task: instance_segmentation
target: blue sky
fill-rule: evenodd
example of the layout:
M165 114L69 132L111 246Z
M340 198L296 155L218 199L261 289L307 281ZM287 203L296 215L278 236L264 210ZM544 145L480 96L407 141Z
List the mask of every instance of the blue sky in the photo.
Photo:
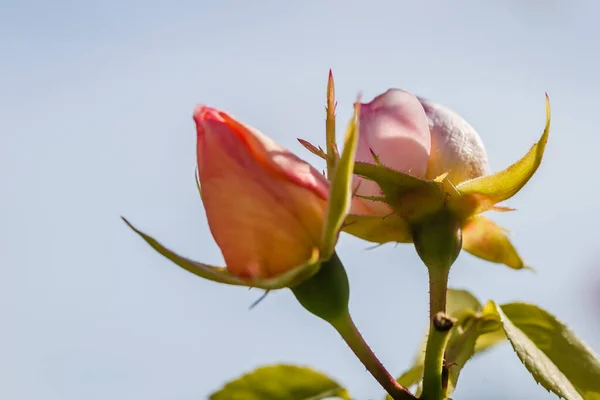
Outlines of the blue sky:
M222 257L211 238L194 182L195 132L191 113L198 102L224 109L321 167L320 162L296 142L297 136L323 144L325 83L330 67L336 78L340 127L346 124L357 92L367 100L391 87L403 88L447 105L462 114L478 129L487 147L493 171L504 168L525 153L540 134L544 123L544 91L549 93L553 109L553 125L544 164L529 185L508 203L519 211L492 217L515 233L514 242L537 273L514 271L461 254L451 273L450 286L470 289L483 300L535 302L559 316L598 352L600 347L597 198L599 194L595 164L600 144L596 115L600 60L592 45L600 33L597 18L600 7L591 1L350 1L258 2L228 1L2 1L0 16L0 164L3 191L0 212L0 340L0 397L13 400L138 399L202 399L225 381L265 363L283 362L310 365L345 383L357 400L380 398L383 393L331 328L302 310L288 291L276 292L250 312L247 308L261 293L202 281L174 266L154 252L125 227L118 216L124 215L177 251L204 262L219 264ZM351 309L363 334L391 372L398 374L410 365L427 323L427 272L410 245L388 245L370 252L366 243L343 234L337 249L351 276ZM553 399L529 377L507 343L466 367L454 397L458 399Z

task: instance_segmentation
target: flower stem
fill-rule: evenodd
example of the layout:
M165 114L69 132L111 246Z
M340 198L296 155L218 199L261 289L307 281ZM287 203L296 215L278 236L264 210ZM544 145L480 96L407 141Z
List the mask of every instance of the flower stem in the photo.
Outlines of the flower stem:
M437 313L446 311L447 289L450 268L438 267L434 266L429 268L428 267L430 304L429 311L430 322L432 323Z
M356 327L349 313L347 313L331 323L361 362L371 374L394 400L415 400L416 398L404 387L395 380L385 368L370 348Z
M389 373L377 358L363 338L353 322L348 310L349 296L349 284L345 269L335 252L330 259L322 264L320 269L315 275L293 287L291 289L300 304L308 311L326 321L335 328L354 353L373 376L389 394L395 400L417 400L405 387L399 384Z
M413 240L418 254L427 267L429 276L430 310L429 309L430 326L424 363L423 388L421 399L430 400L442 400L446 398L447 382L447 373L444 377L444 352L454 320L445 314L446 304L447 286L450 269L459 254L462 247L462 236L460 220L448 210L443 210L430 216L419 224L413 227Z
M446 386L443 381L443 371L444 353L454 320L445 314L446 308L447 282L450 268L443 268L429 267L429 274L430 302L430 325L427 343L424 363L423 386L423 391L421 399L428 400L443 400L446 396Z

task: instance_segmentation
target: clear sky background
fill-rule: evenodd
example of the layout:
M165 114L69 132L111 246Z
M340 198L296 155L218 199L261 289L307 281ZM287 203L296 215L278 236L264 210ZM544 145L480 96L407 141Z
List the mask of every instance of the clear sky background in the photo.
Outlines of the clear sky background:
M357 400L381 399L382 392L332 329L300 308L289 291L273 293L253 311L247 308L261 293L201 280L168 262L135 236L119 218L122 214L178 252L215 265L223 260L210 235L194 181L196 136L191 113L198 102L221 108L256 127L316 165L323 165L296 142L297 136L323 144L325 88L329 67L335 72L340 127L345 127L357 92L367 100L393 86L439 101L459 112L478 129L486 145L494 172L520 158L539 137L544 126L544 91L550 94L553 110L553 126L544 162L530 184L507 204L519 211L492 216L515 234L514 242L537 273L515 271L462 254L452 269L450 286L470 289L482 300L537 302L566 322L596 351L600 351L598 248L598 119L600 8L594 1L525 0L499 1L145 1L1 0L0 5L0 351L0 398L14 400L127 400L202 400L226 381L263 364L282 362L313 366L345 384ZM389 370L398 375L412 362L427 325L427 274L411 245L388 245L368 252L369 244L343 234L337 248L347 267L352 285L351 307L359 328ZM529 376L507 343L469 364L462 375L454 399L553 399Z

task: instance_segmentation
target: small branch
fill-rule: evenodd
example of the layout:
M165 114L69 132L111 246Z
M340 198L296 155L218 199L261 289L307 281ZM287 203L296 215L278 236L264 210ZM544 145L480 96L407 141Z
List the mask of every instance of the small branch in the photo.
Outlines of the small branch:
M411 394L408 389L399 384L389 373L381 363L365 341L352 320L351 315L347 314L345 316L331 323L365 367L394 400L416 400L416 397Z

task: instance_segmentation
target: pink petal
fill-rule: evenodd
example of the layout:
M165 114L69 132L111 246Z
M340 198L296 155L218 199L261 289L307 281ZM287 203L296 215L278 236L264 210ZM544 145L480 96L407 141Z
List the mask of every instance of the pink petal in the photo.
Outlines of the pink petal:
M399 89L390 89L367 104L361 104L359 126L359 142L356 157L358 162L376 163L371 152L376 154L383 165L389 168L419 177L425 176L430 152L430 135L427 117L419 101L414 95ZM354 184L358 189L357 194L365 196L381 196L381 191L378 185L374 182L359 178L355 178ZM389 206L380 202L364 201L373 214L383 215L391 213Z

